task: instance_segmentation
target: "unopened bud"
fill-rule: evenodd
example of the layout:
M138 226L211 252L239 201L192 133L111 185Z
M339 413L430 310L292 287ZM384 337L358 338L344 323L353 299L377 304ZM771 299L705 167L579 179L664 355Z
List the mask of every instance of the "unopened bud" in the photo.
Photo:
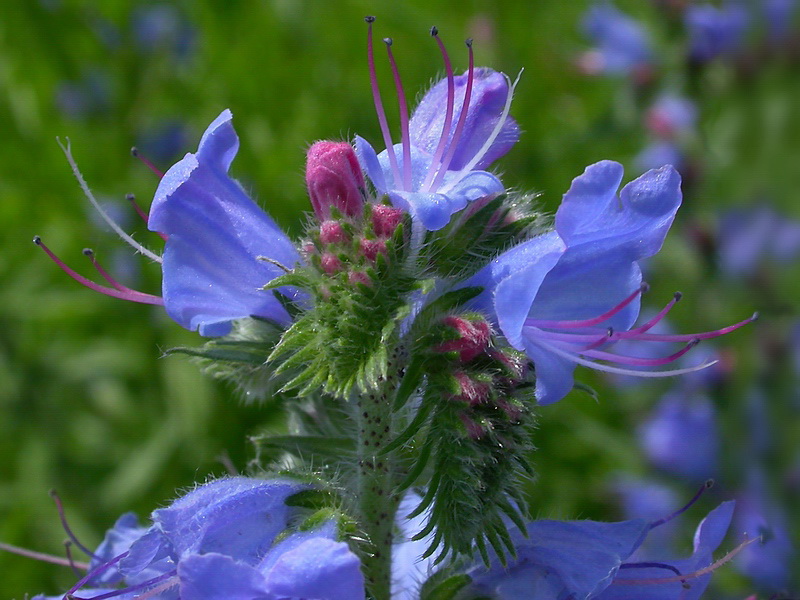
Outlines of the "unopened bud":
M320 240L322 244L343 244L347 242L348 238L347 234L339 221L328 220L321 223L320 228Z
M375 261L378 254L386 254L386 245L385 241L376 239L368 239L364 238L359 241L360 253L366 258L371 261Z
M459 389L459 393L452 398L465 402L472 406L485 402L489 397L491 393L491 386L485 382L477 381L466 373L458 371L452 374Z
M326 274L331 275L341 270L342 268L342 263L340 259L335 255L327 252L321 255L321 265L323 270Z
M348 280L351 285L359 284L359 283L370 287L372 286L372 282L369 276L365 273L361 271L353 271L348 275Z
M376 235L382 237L391 237L402 219L403 211L388 205L378 204L373 206L372 213L372 219L373 229Z
M330 218L332 206L337 208L342 214L349 216L360 216L364 202L364 178L352 146L345 142L319 141L312 145L307 152L306 173L306 182L313 209L318 218L322 220Z
M459 316L449 316L442 319L441 323L456 330L459 338L443 343L434 349L438 352L458 352L461 362L469 362L483 353L488 349L491 337L491 330L489 325L484 319L470 319Z

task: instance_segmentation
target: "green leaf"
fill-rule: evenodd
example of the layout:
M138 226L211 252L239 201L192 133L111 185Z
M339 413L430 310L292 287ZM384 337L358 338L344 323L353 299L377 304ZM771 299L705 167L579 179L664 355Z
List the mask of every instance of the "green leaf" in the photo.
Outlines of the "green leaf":
M459 592L472 582L472 578L465 574L450 575L447 571L439 571L430 577L423 585L420 591L420 600L454 600Z

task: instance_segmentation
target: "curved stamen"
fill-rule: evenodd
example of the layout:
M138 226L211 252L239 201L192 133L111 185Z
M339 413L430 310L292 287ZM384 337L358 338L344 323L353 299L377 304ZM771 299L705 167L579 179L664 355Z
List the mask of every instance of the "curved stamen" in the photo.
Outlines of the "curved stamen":
M100 560L101 559L80 542L74 534L68 524L62 502L58 494L55 490L51 490L50 495L56 506L60 521L61 521L62 527L69 538L78 548L88 556L96 560Z
M368 25L368 45L367 49L368 59L368 64L371 88L375 108L378 118L393 175L395 182L399 183L401 179L396 156L393 149L393 144L378 84L375 66L372 27L375 20L375 16L369 16L364 19Z
M649 290L649 285L646 283L642 283L639 288L610 310L596 317L582 320L555 320L533 319L526 319L525 324L532 326L543 328L563 329L588 327L600 324L618 313L637 298L641 294Z
M119 562L129 554L128 550L106 562L99 565L90 571L83 577L71 588L65 593L64 598L68 598L73 597L73 594L97 576L109 569L111 567Z
M469 60L468 73L465 94L458 120L446 154L442 161L435 178L429 189L436 189L441 183L449 167L458 145L462 132L463 132L470 103L474 80L474 54L472 46L472 39L465 41L468 48Z
M156 175L160 178L163 178L164 173L157 168L148 158L140 154L136 147L131 147L131 153L134 158L138 158L140 160Z
M668 564L655 562L641 562L637 563L624 563L620 565L619 569L647 568L659 568L669 570L673 572L678 576L682 577L680 570L673 566Z
M401 137L403 156L403 184L405 191L412 191L411 152L409 132L409 117L408 108L398 68L391 49L393 43L391 38L384 38L388 56L390 63L398 99L400 117Z
M433 156L425 179L421 187L421 191L426 192L430 191L432 182L437 172L437 166L442 166L440 161L447 145L450 134L454 106L455 88L454 76L451 61L444 45L438 34L438 29L435 27L431 27L431 34L435 39L439 47L444 62L447 80L447 99L445 117L442 126L442 130L439 142Z
M581 357L564 350L553 344L551 344L539 339L535 339L534 342L541 347L571 362L585 366L600 371L623 375L628 375L649 378L656 378L674 376L698 371L712 366L718 362L716 360L707 362L693 367L660 371L641 371L616 367L581 358Z
M603 336L599 336L593 341L586 346L576 351L579 354L599 347L609 342L613 338L614 332L613 328L609 327L605 335Z
M88 570L89 566L87 563L75 562L71 560L48 554L30 550L2 542L0 542L0 549L12 553L29 558L40 561L67 567L74 566L81 569Z
M125 588L115 590L98 596L94 596L88 599L83 599L73 595L74 600L104 600L108 598L111 598L137 591L162 582L176 576L178 570L173 570L166 573L139 584ZM142 596L137 597L141 598Z
M646 341L673 342L686 342L694 339L701 340L716 338L731 332L755 321L759 319L759 313L757 312L750 317L737 323L731 325L717 330L691 334L639 334L635 339ZM624 339L626 331L619 334L620 339Z
M693 339L680 350L666 357L658 358L645 358L625 356L603 351L591 350L579 353L591 358L599 359L632 366L659 366L673 362L684 355L699 343L700 340Z
M131 203L138 215L144 222L145 224L149 224L149 216L139 205L136 201L134 194L131 193L126 195L126 199ZM165 241L168 239L168 236L160 232L154 232Z
M66 146L57 138L58 143L64 153L73 172L84 194L108 225L125 241L142 254L160 264L162 261L161 257L152 252L137 242L118 225L106 212L100 205L89 188L72 156L70 142L68 138Z
M634 337L649 330L665 318L678 301L682 300L682 292L676 292L673 297L662 310L658 312L655 316L642 325L624 332L620 332L620 338L627 337Z
M649 526L651 530L656 527L660 526L670 521L683 513L696 503L703 494L714 485L714 479L708 479L699 489L686 505L674 512L662 518L652 522Z
M116 289L120 291L134 291L128 288L117 281L99 264L92 249L88 248L84 248L82 252L85 256L89 257L94 267L102 277Z
M71 547L72 547L72 540L64 540L64 547L66 559L69 563L69 565L76 577L80 577L81 575L78 565L73 559ZM84 570L88 570L89 565L85 566Z
M144 293L126 289L125 291L119 289L102 286L82 276L69 267L42 242L40 237L36 236L33 241L44 250L47 255L65 272L71 277L83 285L94 291L113 297L145 304L160 305L164 305L163 298L156 296Z

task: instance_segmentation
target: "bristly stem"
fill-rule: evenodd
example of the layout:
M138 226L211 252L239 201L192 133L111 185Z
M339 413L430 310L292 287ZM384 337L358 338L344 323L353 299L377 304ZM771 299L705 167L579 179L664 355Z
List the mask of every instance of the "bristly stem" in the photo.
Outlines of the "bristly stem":
M392 453L381 455L381 450L391 442L396 432L393 427L392 400L399 381L395 368L391 368L385 378L380 377L380 388L363 394L357 404L359 430L358 447L358 499L360 511L360 525L367 538L363 567L369 597L375 600L389 600L391 596L391 555L394 536L394 522L399 502L399 496L396 492L398 472Z

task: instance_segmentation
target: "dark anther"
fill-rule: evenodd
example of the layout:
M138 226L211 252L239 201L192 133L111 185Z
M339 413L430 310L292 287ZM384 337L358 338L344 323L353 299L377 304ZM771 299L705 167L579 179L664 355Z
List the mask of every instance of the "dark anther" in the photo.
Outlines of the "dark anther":
M129 193L125 195L126 200L127 200L131 202L135 201L135 195L131 193Z
M393 43L393 42L392 38L386 37L388 38L384 38L383 41L387 46L391 46Z
M753 313L753 314L751 317L751 321L755 321L759 319L760 317L760 313L757 311Z
M469 39L465 40L465 43L467 47L472 47L473 41L473 39L471 38L467 38Z
M438 35L438 29L436 26L432 26L430 30L430 35L434 37Z
M134 157L138 157L139 155L138 149L134 146L135 147L132 147L130 151L132 156Z
M708 489L712 488L714 486L715 482L716 481L712 478L709 478L704 484L705 488Z
M37 235L33 237L33 243L37 245L41 245L41 237Z
M376 18L375 16L367 16L364 18L365 22L370 24L375 22Z
M682 292L678 291L674 293L674 299L676 302L681 300L682 296Z
M91 256L95 253L94 252L91 248L84 248L82 251L83 255L87 256Z
M650 286L649 283L645 282L642 282L641 286L640 284L640 291L643 293L645 293L649 291L650 290Z

